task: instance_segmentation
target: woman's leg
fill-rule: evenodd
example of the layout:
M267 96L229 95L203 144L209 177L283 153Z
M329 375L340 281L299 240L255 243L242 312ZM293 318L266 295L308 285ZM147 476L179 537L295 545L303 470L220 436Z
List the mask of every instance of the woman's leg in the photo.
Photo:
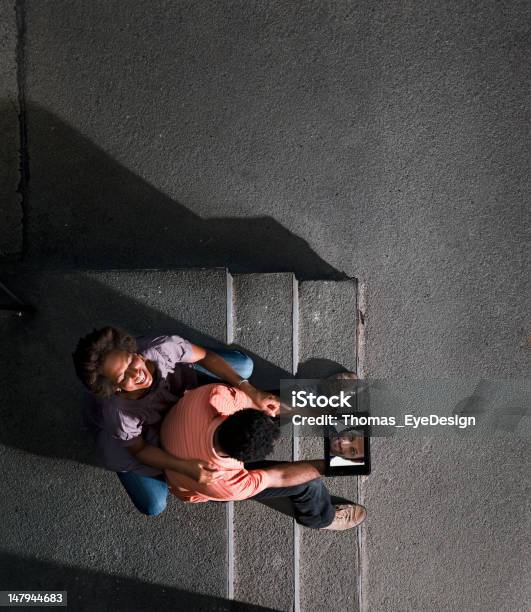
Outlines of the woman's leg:
M142 513L152 517L162 513L167 506L168 487L164 475L154 476L145 476L132 471L126 472L117 472L118 477L136 508Z
M239 350L221 349L210 349L215 353L224 359L240 377L247 379L251 377L254 365L252 359L247 355ZM214 379L219 380L219 377L199 365L195 364L192 367L199 372Z

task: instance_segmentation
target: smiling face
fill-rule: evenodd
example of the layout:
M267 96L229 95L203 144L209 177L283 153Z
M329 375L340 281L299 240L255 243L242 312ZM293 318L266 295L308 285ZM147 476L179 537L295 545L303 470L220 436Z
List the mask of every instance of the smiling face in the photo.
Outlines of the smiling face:
M333 455L347 459L354 460L364 459L364 438L354 431L346 431L335 435L330 440L330 451Z
M150 387L153 382L153 376L148 364L142 356L136 353L132 353L125 351L116 350L109 353L104 361L102 369L102 374L116 385L117 390L134 394Z

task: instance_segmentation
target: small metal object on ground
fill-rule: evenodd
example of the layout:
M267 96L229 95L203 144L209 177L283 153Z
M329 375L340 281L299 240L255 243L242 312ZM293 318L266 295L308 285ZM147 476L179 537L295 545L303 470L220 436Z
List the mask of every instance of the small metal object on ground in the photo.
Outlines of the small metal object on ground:
M29 313L31 309L29 306L25 304L2 283L0 281L0 293L3 297L8 296L12 302L0 305L0 316L16 316L21 317L25 314Z

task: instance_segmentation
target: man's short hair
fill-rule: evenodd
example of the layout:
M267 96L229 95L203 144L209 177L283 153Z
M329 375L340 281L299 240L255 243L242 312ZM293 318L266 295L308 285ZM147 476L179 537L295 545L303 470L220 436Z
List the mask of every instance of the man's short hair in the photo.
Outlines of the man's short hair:
M226 418L218 428L217 437L220 448L231 457L240 461L255 461L262 460L273 451L275 440L280 436L280 428L271 417L258 410L249 408L237 412Z
M101 397L109 397L114 394L116 385L102 374L102 368L105 358L113 351L117 350L131 352L136 352L137 346L135 339L124 331L109 326L98 330L94 330L79 340L76 350L72 354L74 365L77 375L84 385L93 393Z

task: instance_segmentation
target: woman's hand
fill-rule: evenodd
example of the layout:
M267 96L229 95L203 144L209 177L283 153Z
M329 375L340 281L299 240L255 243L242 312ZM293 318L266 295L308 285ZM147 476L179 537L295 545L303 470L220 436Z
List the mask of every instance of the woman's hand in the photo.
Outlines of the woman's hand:
M217 469L216 466L201 460L192 459L185 462L187 465L186 475L201 484L211 484L225 477L225 473Z

